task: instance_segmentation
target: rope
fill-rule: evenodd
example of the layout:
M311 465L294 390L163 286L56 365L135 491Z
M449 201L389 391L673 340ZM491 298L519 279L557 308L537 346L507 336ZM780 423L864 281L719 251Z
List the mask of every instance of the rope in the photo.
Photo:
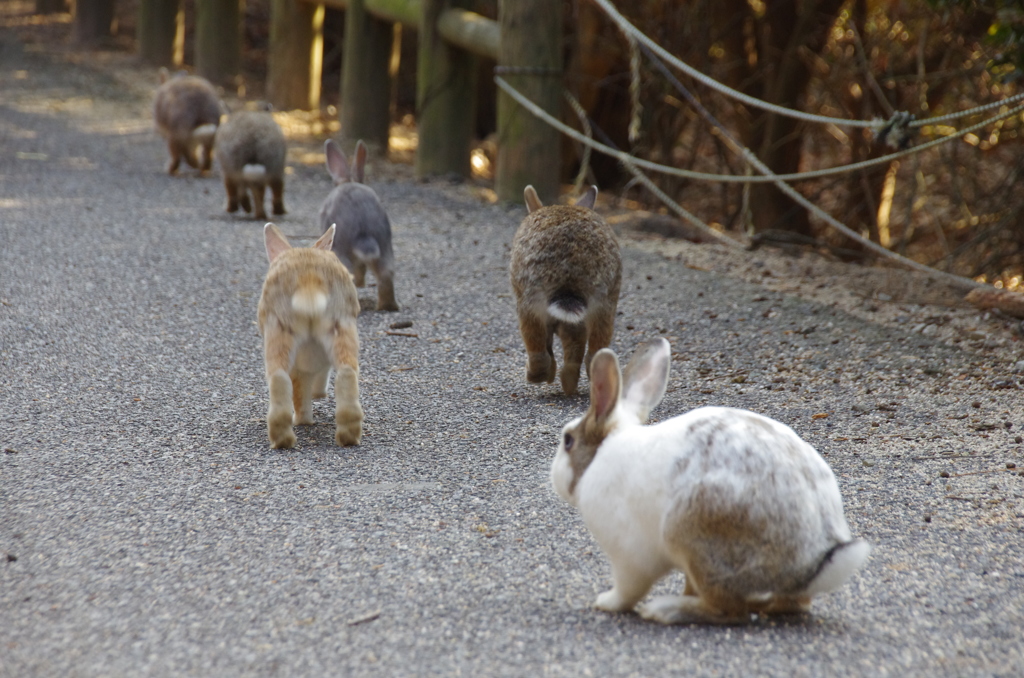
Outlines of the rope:
M772 178L775 185L794 201L806 208L837 230L883 258L927 275L932 278L942 280L961 289L972 290L989 286L967 278L935 269L891 251L874 242L863 237L824 211L778 177L754 154L737 140L730 133L667 68L662 62L653 56L650 51L644 50L654 65L702 117L719 130L721 136L731 148L761 173Z
M654 52L665 61L711 89L756 108L780 115L809 122L842 126L877 130L886 123L880 120L865 121L837 118L802 112L766 102L733 89L707 76L679 59L667 51L642 32L620 14L609 0L593 0L617 25L622 32ZM918 127L940 123L987 111L1000 106L1012 104L1024 99L1024 91L1006 99L988 104L938 117L916 120L910 123L910 127Z
M592 131L588 117L581 105L568 90L564 90L563 94L570 104L577 116L586 136L592 139ZM592 148L588 145L584 145L582 155L580 161L580 169L574 182L574 194L579 194L589 168L590 159L592 154Z
M1024 111L1024 104L963 129L954 134L942 137L911 148L857 163L793 174L781 174L769 176L756 176L712 174L672 167L635 157L589 138L555 118L513 88L499 76L495 78L495 83L513 99L537 117L567 136L585 145L615 158L621 162L628 162L638 167L672 176L701 181L732 183L768 183L776 180L789 181L801 181L829 176L889 163L905 156L932 148L978 130L993 122L1013 116Z
M642 184L674 212L702 232L720 242L735 247L743 247L742 244L713 229L698 217L689 212L666 194L644 174L639 171L633 163L619 158L620 163L632 174L636 181ZM590 136L590 126L586 112L576 98L569 91L564 91L564 95Z

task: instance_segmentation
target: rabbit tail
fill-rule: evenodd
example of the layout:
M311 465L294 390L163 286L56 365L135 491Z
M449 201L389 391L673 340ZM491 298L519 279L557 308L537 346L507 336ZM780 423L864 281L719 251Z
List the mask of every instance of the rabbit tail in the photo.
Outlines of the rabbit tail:
M192 135L193 140L197 143L208 145L213 142L217 129L217 125L212 123L201 125L193 130Z
M323 290L313 286L302 286L293 295L291 301L292 307L295 312L301 315L309 317L321 316L327 308L327 296Z
M813 577L805 590L806 594L811 596L837 589L855 572L861 568L867 560L871 550L870 544L861 539L857 539L849 542L838 544L826 553Z
M381 254L380 248L378 242L374 239L367 236L363 236L357 240L353 245L353 252L360 262L367 262L374 261L380 258Z
M548 313L557 320L570 324L578 324L585 318L587 310L587 300L575 292L567 290L560 290L551 296L549 300Z
M246 181L256 183L262 183L267 182L268 174L265 166L260 164L247 164L243 167L242 176Z

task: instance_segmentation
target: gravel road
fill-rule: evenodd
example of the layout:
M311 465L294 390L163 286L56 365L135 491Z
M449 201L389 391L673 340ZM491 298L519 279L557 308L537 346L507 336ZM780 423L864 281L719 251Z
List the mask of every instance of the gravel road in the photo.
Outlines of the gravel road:
M851 279L821 275L816 258L775 252L729 253L720 247L623 236L624 279L615 346L623 354L652 336L668 336L675 352L669 394L653 416L660 419L705 403L745 407L785 421L823 453L837 474L852 529L876 547L870 563L840 591L820 597L806 619L728 628L662 628L635 617L595 612L590 603L610 582L609 568L575 511L554 495L546 478L561 424L586 409L587 396L564 398L555 385L528 386L507 275L508 245L524 209L486 205L467 187L381 179L388 168L368 171L394 222L399 313L364 312L359 319L365 435L359 448L333 447L330 403L317 402L317 426L299 428L296 450L268 450L256 303L266 266L261 223L225 214L219 178L164 174L166 151L151 126L147 93L98 68L23 48L7 29L0 31L0 531L0 676L665 676L1024 676L1024 457L1019 436L1024 417L1017 363L1024 355L1011 321L964 308L897 303ZM332 185L321 163L307 159L323 140L294 139L281 228L290 235L314 236L317 208ZM397 321L412 321L405 337L385 333ZM681 588L678 575L659 584L661 594ZM360 294L372 308L373 288Z

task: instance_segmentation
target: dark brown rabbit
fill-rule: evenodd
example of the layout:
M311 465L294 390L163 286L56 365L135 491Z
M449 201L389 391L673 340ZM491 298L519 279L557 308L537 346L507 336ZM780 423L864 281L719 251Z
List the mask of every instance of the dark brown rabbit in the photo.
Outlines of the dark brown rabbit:
M287 149L284 134L268 110L254 111L245 110L230 114L217 131L216 140L216 156L222 173L227 199L226 211L233 213L240 207L246 212L253 212L254 217L261 220L266 218L264 203L265 190L269 187L273 196L273 215L285 214L283 199L286 153Z
M190 166L206 172L211 168L215 135L222 115L222 106L216 91L210 82L203 78L180 73L171 76L166 69L160 69L160 85L154 97L154 120L158 131L167 141L170 158L167 170L172 175L176 173L182 159ZM202 158L197 154L202 148Z
M527 186L524 193L529 213L518 228L512 243L510 275L517 306L521 334L528 354L527 378L530 383L553 382L556 371L552 339L557 333L563 346L563 364L560 377L563 392L568 396L577 393L581 364L589 366L592 356L611 342L621 281L621 262L618 243L612 230L592 209L596 201L597 187L592 187L574 206L562 205L542 206L532 186Z

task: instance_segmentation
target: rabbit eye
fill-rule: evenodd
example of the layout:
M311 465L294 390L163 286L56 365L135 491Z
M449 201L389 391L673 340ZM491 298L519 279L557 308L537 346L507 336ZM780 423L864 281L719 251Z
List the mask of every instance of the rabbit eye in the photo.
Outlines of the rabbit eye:
M572 447L574 443L574 437L569 433L564 434L564 447L566 451L569 451Z

